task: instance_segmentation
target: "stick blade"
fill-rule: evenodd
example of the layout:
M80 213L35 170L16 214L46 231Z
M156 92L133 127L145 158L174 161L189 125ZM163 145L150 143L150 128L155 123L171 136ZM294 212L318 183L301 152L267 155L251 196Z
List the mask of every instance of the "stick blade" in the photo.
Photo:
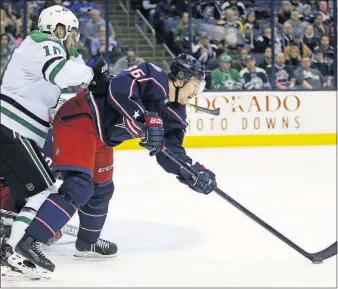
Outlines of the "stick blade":
M309 255L309 259L314 263L320 263L325 260L336 255L337 255L337 241L330 246L323 250L316 253L310 254Z
M212 110L212 114L216 116L219 116L220 114L220 108L216 108L218 109Z

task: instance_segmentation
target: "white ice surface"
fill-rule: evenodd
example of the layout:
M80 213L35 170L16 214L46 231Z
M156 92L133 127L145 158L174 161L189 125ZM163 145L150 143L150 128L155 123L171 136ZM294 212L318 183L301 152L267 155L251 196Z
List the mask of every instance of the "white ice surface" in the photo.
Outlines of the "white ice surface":
M46 252L56 264L56 270L52 279L47 281L2 281L3 286L201 286L336 286L336 256L319 265L315 265L297 253L214 193L205 196L192 191L176 180L174 176L166 174L145 151L116 151L115 156L114 181L116 189L110 205L110 210L102 236L116 242L119 248L119 256L109 260L79 260L72 257L74 238L64 237L62 243L49 248ZM321 250L336 241L336 146L311 147L232 148L216 149L191 149L187 151L193 159L201 162L216 173L219 187L232 197L309 252ZM71 223L77 224L76 217Z

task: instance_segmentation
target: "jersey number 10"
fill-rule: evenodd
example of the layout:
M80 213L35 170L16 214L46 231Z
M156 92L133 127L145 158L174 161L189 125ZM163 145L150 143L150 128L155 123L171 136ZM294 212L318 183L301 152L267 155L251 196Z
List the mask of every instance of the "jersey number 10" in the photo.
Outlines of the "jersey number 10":
M46 54L45 56L49 56L51 55L49 46L44 46L43 49L44 49ZM53 49L54 55L59 54L61 54L61 50L57 47L53 46Z
M129 68L124 71L129 71L132 76L137 79L138 78L143 77L141 76L145 76L145 74L141 69L136 66L133 66Z

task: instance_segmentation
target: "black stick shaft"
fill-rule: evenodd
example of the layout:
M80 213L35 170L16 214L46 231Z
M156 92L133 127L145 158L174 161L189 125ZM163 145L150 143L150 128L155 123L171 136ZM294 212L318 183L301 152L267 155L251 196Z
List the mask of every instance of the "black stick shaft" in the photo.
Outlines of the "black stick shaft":
M218 188L215 188L214 191L220 196L234 206L268 231L302 255L310 260L312 259L310 254L301 248L289 239L283 235L264 221L258 217L228 195ZM161 151L168 157L182 168L186 170L194 176L198 173L195 171L187 164L178 157L176 155L166 148Z
M215 110L202 107L192 104L188 104L188 105L193 107L198 111L199 111L209 114L217 116L220 115L220 108L214 109Z

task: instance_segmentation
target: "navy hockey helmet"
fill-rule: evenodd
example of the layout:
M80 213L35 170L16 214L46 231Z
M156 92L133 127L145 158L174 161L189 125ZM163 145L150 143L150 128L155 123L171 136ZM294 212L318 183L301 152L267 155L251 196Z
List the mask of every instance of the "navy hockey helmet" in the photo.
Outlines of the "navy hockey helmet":
M170 66L168 75L169 79L173 80L181 80L185 84L181 87L175 87L176 89L175 102L177 102L179 89L183 87L192 77L194 77L201 82L199 92L203 92L205 85L205 71L203 66L197 59L190 55L184 54L182 53L177 56L172 62Z
M180 80L184 81L184 83L187 83L190 79L192 77L196 77L199 81L203 81L205 77L205 71L203 65L196 59L193 56L185 54L180 54L173 60L170 66L170 70L168 74L169 78L173 80L177 79Z

